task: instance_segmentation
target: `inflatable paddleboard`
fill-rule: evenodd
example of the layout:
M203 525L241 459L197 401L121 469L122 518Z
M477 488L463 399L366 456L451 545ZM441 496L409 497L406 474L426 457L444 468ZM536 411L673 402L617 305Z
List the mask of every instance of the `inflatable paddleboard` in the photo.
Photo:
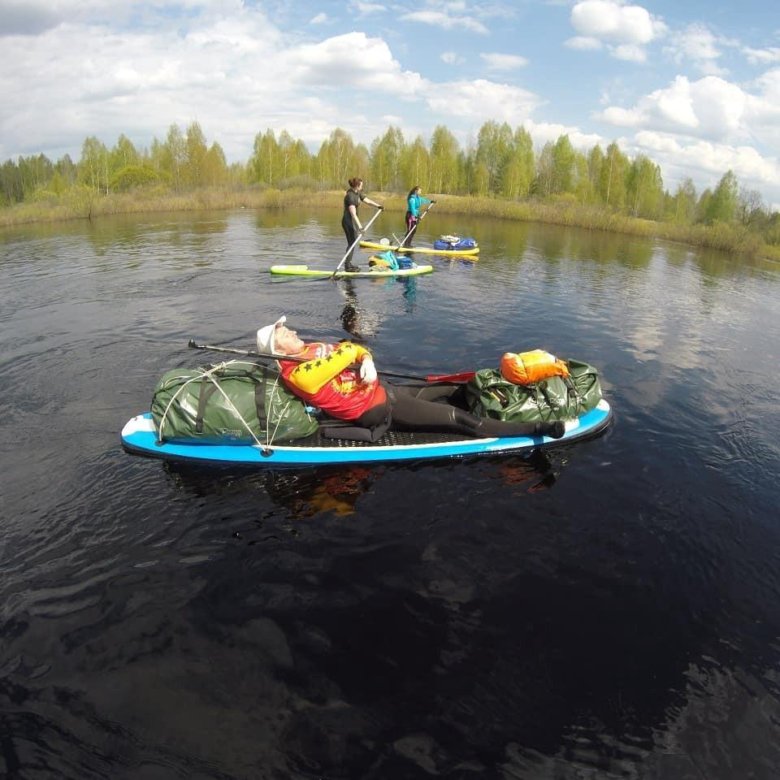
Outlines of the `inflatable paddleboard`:
M412 268L394 270L387 268L379 268L363 267L358 271L346 271L341 269L335 273L335 278L378 278L414 276L431 273L434 269L432 265L418 265ZM307 265L273 265L270 269L270 274L322 278L334 276L333 270L312 269Z
M122 446L129 452L150 457L200 464L242 465L258 467L308 467L326 465L411 461L523 452L540 447L556 446L592 437L606 429L611 419L611 407L604 398L595 407L578 418L565 422L566 430L563 438L555 439L544 436L530 437L526 436L498 438L464 438L460 435L419 432L389 432L374 443L321 437L319 432L298 442L279 444L223 444L160 442L151 413L140 414L127 422L121 433Z
M466 248L462 249L436 249L433 247L416 246L412 247L403 247L399 248L398 245L390 244L386 245L378 242L366 241L360 241L360 247L374 251L391 251L405 253L413 253L430 254L447 256L470 257L473 259L479 259L472 257L480 252L479 247Z

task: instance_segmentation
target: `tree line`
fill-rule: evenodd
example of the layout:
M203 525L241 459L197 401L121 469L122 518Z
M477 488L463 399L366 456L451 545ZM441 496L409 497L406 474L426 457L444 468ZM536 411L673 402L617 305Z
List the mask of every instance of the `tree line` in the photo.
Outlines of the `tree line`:
M574 149L567 134L535 151L529 131L489 120L482 125L474 142L464 149L445 126L436 126L428 143L420 136L408 142L400 129L391 126L368 146L357 144L345 130L336 128L314 153L284 130L278 136L270 129L256 135L248 162L229 164L218 142L208 143L198 122L191 123L184 131L174 123L163 141L154 138L148 149L138 149L123 133L111 149L93 135L84 140L78 163L66 155L54 163L43 154L6 161L0 169L0 205L50 199L75 188L84 188L96 194L169 190L180 193L206 187L249 187L323 189L343 189L350 176L362 175L372 191L405 191L416 184L431 193L498 197L510 200L561 200L607 209L617 214L684 225L740 224L760 236L765 243L780 244L780 214L768 210L758 192L740 187L733 170L726 171L715 187L698 193L691 178L684 179L673 192L665 190L659 166L642 153L631 159L613 142L603 149L599 144L586 151Z

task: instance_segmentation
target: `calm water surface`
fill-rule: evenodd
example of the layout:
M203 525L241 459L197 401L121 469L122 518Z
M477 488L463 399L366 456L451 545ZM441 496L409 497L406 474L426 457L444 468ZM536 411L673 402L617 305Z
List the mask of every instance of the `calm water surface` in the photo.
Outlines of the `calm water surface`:
M434 260L434 274L409 280L336 282L270 278L272 262L303 262L334 268L345 250L337 216L327 212L242 213L137 217L0 233L0 391L2 526L0 561L0 776L11 778L617 778L774 778L780 775L780 575L778 360L779 267L667 244L547 227L431 216L417 242L454 232L480 239L479 262ZM361 338L384 369L425 374L495 365L504 351L542 348L597 365L617 418L604 437L546 454L387 467L261 472L182 468L131 456L118 445L125 420L148 408L153 385L165 370L221 358L187 349L187 339L252 348L253 331L284 312L305 337ZM401 215L385 213L374 225L400 232Z

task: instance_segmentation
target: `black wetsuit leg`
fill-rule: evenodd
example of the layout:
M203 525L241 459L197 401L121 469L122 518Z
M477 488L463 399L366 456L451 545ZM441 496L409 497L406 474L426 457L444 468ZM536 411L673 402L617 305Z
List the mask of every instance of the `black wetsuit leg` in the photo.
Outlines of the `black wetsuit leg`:
M388 387L388 394L392 403L392 419L394 427L407 430L420 430L461 434L472 437L500 437L549 435L558 438L563 434L563 422L511 422L478 417L464 410L446 403L440 403L418 396L419 388L402 386Z
M351 217L345 216L342 220L342 227L346 236L347 244L346 248L349 253L346 258L346 270L349 270L354 267L352 262L355 249L353 245L356 241L358 235ZM352 248L350 252L350 247Z
M406 237L402 245L408 247L413 247L412 241L416 232L417 226L419 220L413 216L408 210L405 216L405 223L406 227L405 231Z

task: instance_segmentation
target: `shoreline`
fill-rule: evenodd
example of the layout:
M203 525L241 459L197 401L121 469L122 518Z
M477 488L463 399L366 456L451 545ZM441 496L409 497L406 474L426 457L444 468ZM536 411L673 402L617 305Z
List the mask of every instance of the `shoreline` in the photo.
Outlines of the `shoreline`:
M179 194L160 189L135 193L97 195L85 187L29 203L24 203L0 210L0 230L34 224L94 220L108 215L246 209L281 209L295 205L339 209L343 196L343 191L286 190L239 188L206 188ZM780 261L780 247L766 245L740 225L682 225L670 222L660 222L616 214L601 208L585 206L563 197L554 201L509 201L497 198L437 194L437 212L448 214L468 214L472 216L485 216L522 222L533 222L666 240L698 247L715 249L734 254ZM391 211L403 211L406 198L395 193L371 193Z

